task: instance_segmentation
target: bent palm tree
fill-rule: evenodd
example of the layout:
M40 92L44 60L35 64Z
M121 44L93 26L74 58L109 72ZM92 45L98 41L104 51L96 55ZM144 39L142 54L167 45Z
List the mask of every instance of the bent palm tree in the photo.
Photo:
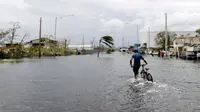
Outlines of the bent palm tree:
M99 50L97 56L98 57L99 57L101 46L102 43L111 48L112 48L112 47L114 44L114 39L110 36L105 36L101 37L101 39L99 41Z

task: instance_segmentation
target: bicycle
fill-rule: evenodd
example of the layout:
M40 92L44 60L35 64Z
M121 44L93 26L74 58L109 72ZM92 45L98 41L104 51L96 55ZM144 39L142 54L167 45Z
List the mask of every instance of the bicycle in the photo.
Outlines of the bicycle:
M141 79L142 77L145 81L145 79L149 81L153 82L153 78L151 74L149 73L148 72L149 68L147 68L143 67L147 64L140 65L142 66L142 71L140 72L141 76Z

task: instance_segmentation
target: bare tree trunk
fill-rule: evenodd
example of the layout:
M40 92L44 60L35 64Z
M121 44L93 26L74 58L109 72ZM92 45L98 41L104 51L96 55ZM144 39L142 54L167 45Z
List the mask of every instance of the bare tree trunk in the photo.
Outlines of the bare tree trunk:
M26 32L20 42L20 44L22 44L25 38L28 34L27 31Z
M13 22L9 23L13 26L10 30L11 32L11 37L10 42L11 46L12 46L14 38L16 35L16 30L20 28L19 23L20 22Z
M15 36L15 32L13 28L11 38L11 42L10 43L12 47L14 36Z

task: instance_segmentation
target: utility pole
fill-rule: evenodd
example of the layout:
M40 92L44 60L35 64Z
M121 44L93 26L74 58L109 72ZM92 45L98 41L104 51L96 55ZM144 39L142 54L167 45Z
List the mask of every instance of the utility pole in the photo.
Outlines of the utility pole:
M70 40L66 39L64 41L64 55L67 55L67 44L69 41Z
M149 43L148 41L149 45L148 43L148 50L149 48L148 52L150 52L150 27L148 27L148 39Z
M200 55L198 55L200 48L198 45L197 52L197 64L199 61L198 57L199 58L198 56ZM200 43L200 39L199 37L199 41ZM199 64L198 63L198 65L199 65Z
M39 32L39 58L41 58L41 33L42 21L42 17L40 17L40 21Z
M83 39L82 41L83 43L82 42L83 46L83 51L84 49L84 37L83 35Z
M128 48L129 46L129 39L128 41Z
M93 37L93 48L95 48L95 37Z
M122 37L122 47L124 47L124 37Z
M64 45L66 49L67 46L67 39L65 39L65 44Z
M57 19L59 18L55 17L55 26L54 37L56 41L57 28Z
M166 56L168 57L167 53L168 54L167 50L168 52L168 50L167 46L168 48L167 42L168 44L168 40L167 27L167 13L165 13L165 48Z
M65 18L63 17L75 16L72 14L71 15L61 16L59 17L55 17L55 30L54 28L55 32L54 30L54 37L56 41L57 38L57 23L58 19Z
M150 48L150 27L148 27L148 37L149 43L148 47Z
M55 17L55 26L54 37L56 42L56 40L57 36L56 38L57 34L57 19L59 18ZM56 47L55 45L53 50L54 54L54 58L56 55Z
M139 39L138 28L138 24L137 27L137 44L136 44L137 46L137 50L139 50Z

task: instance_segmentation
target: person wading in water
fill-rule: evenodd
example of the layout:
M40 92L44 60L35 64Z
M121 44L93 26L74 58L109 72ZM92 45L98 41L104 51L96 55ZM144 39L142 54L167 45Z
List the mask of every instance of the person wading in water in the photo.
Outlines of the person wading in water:
M133 69L135 79L137 79L138 73L139 73L139 69L141 65L140 60L142 60L147 64L148 64L146 60L144 59L142 55L138 53L138 50L133 50L134 54L132 56L130 60L130 65ZM132 61L134 58L134 62L132 65Z

